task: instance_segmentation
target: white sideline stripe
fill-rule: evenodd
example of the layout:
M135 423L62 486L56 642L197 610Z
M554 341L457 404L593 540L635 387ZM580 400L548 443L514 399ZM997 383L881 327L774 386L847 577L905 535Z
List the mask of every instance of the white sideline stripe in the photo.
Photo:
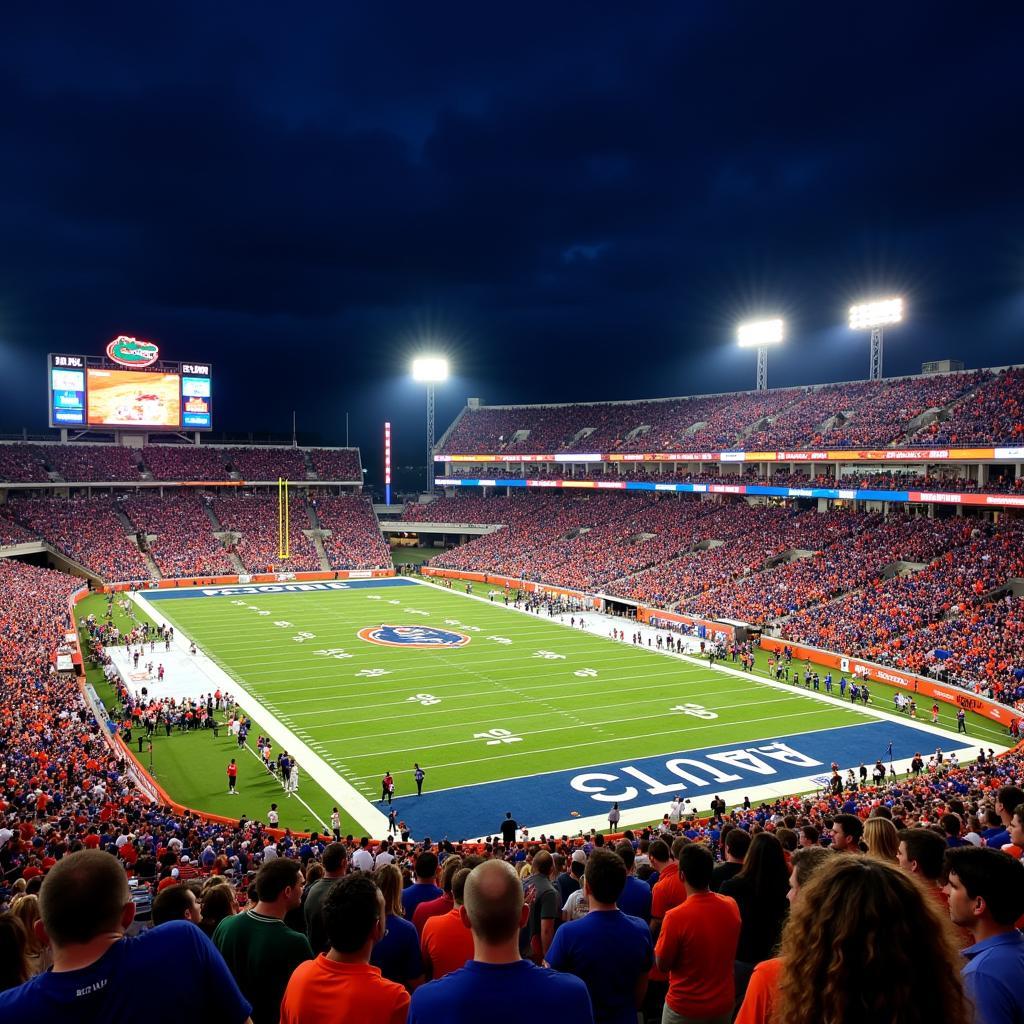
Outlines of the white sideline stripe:
M578 716L586 714L626 707L637 708L644 703L659 703L663 705L673 698L662 696L602 705L593 704L585 707L574 706L565 711L547 706L542 702L529 700L523 695L520 700L503 703L488 703L485 710L490 711L496 707L515 706L525 707L531 704L541 710L514 716L510 721L517 722L536 717L547 717L555 712L569 714L576 719L577 727L588 728L600 728L607 725L627 724L634 721L666 717L679 718L680 714L668 710L656 715L647 715L590 722ZM473 728L490 724L495 720L492 716L479 722L460 722L439 725L432 723L410 728L411 722L401 727L404 735L450 728ZM342 726L347 724L358 725L381 721L378 717L374 719L348 720L305 726L306 731ZM786 698L781 697L731 705L729 709L755 706L762 707L775 703L782 703ZM360 732L358 740L367 740L393 735L394 727L387 732L381 733ZM431 717L444 711L432 711ZM527 731L524 736L535 735ZM707 710L716 710L713 706Z
M379 702L369 705L355 705L316 711L293 710L292 718L303 719L342 711L375 710L391 707L402 707L413 703L408 698L393 701ZM548 686L516 691L521 700L528 699L533 703L542 704L550 701L567 700L579 701L579 694L555 694L536 699L531 695L539 689L564 689L565 685L586 684L590 680L580 679L569 683L552 684ZM649 693L655 690L671 688L677 691L680 700L694 698L723 697L723 690L688 692L680 690L678 680L664 683L644 686L638 693ZM458 683L446 684L440 686L432 685L433 695L444 692L446 687L476 685L477 680L466 680ZM333 724L359 724L378 721L379 715L368 719L349 719ZM465 706L454 708L432 709L429 714L438 715L466 710ZM459 701L472 697L479 697L478 692L473 694L448 696L447 701ZM666 698L659 696L644 698L631 703L639 704ZM627 685L640 677L624 677L617 681ZM487 708L506 706L502 704L488 703ZM302 703L321 700L318 698L304 699ZM320 728L320 725L310 725L306 728ZM283 720L292 720L287 716L282 716Z
M323 828L325 832L329 832L329 826L309 804L296 792L293 795L310 813L315 821L317 821ZM257 751L252 748L247 741L244 747L259 763L264 772L266 772L266 768ZM283 783L278 776L274 772L274 778L281 785L282 791L287 792Z
M271 730L274 737L285 747L296 754L309 776L315 781L371 836L386 835L388 819L291 730L286 727L270 709L246 690L244 684L231 676L205 655L196 655L196 669L207 678L215 689L230 690L242 710L262 720ZM133 592L128 595L157 624L175 627L175 645L187 649L190 639L183 633L138 592Z
M525 756L540 754L561 750L573 750L603 744L629 742L646 739L655 736L680 735L698 728L705 730L736 726L733 722L720 722L680 730L676 729L630 736L603 737L599 739L573 744L560 744L555 747L537 750L530 749L500 752L503 758ZM463 761L432 765L433 768L452 767L494 760L493 758L476 758ZM760 718L759 723L798 717L803 717L807 712L784 714ZM526 735L535 736L544 733L563 731L570 727L560 726L552 729L537 730ZM420 750L453 746L462 744L442 743L416 748ZM380 751L379 754L394 755L413 752L404 748L393 751ZM846 728L865 723L852 723L846 726L834 726L828 728ZM571 768L553 769L542 774L549 774L553 771L578 770ZM371 778L376 776L353 776L359 780ZM665 716L646 716L650 718L659 718ZM364 757L373 756L368 754L356 756ZM644 718L629 721L642 721ZM823 728L815 731L827 731ZM473 742L469 740L461 742Z

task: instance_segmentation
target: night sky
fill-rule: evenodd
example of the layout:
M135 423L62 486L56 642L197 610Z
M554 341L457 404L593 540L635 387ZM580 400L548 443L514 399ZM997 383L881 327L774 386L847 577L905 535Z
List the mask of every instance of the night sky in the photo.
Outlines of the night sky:
M470 394L492 403L653 397L752 387L755 356L734 347L735 323L765 313L788 319L788 344L769 358L769 384L777 386L866 377L868 343L844 327L849 302L879 293L905 295L910 320L886 335L886 374L917 371L925 358L961 358L970 367L1024 360L1024 89L1020 58L1024 11L1019 4L827 4L681 3L656 5L530 4L253 5L47 5L44 16L5 10L0 86L0 428L39 430L46 425L45 352L98 353L119 332L158 342L167 358L213 362L216 430L289 432L294 408L302 437L344 444L345 414L376 480L380 424L394 420L400 459L422 461L423 393L406 378L410 357L427 348L449 354L455 376L439 393L439 433Z

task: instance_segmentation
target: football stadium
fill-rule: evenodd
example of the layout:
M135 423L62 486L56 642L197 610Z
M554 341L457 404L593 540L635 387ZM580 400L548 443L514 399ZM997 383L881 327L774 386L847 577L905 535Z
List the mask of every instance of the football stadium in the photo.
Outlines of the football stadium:
M978 329L948 353L928 283L943 260L920 238L921 276L865 273L836 320L803 328L796 289L727 306L727 354L690 339L681 365L625 367L660 343L603 327L632 321L637 270L578 285L604 262L670 248L653 212L642 243L606 212L621 177L639 207L647 180L600 147L550 194L564 204L587 175L599 184L586 218L616 236L572 228L548 271L522 274L489 308L481 297L506 272L431 218L441 197L458 194L465 224L478 222L474 190L493 183L495 249L546 234L512 196L529 185L527 156L450 181L438 170L496 142L419 139L423 103L450 132L477 117L476 102L387 100L385 86L350 131L342 163L360 201L307 237L336 182L318 179L327 107L282 96L241 105L284 113L302 191L321 197L274 219L272 187L240 187L229 217L205 202L167 219L220 225L230 246L199 230L176 265L118 254L117 290L97 272L12 275L12 289L48 297L28 329L0 302L0 349L9 411L30 394L35 421L0 434L0 1022L205 1020L236 1024L470 1022L514 999L518 1012L575 1024L1004 1024L1024 1018L1024 348L1002 344L1008 316L1020 338L1020 293L991 302L992 280L965 285ZM433 325L382 355L391 291L421 275L400 243L420 218L435 232L437 270L465 243L459 301L415 316ZM387 275L320 321L316 310L395 204L412 212L386 244ZM435 324L488 315L530 335L535 302L551 325L519 351L478 326L478 351ZM724 164L707 193L725 232L746 236L714 202L765 203L763 184ZM794 144L776 189L812 196L822 163ZM55 250L129 234L106 204L92 228L62 226ZM572 375L551 340L581 316L595 334ZM804 221L796 240L838 276L839 260ZM95 310L92 289L123 295L119 326ZM402 162L419 163L417 187L379 185ZM714 247L694 281L739 271ZM641 129L617 123L603 99L600 131L625 140ZM537 152L561 154L574 133L562 122ZM30 360L7 348L7 331L32 333ZM317 295L287 296L292 261ZM799 331L813 335L796 364L783 353ZM850 379L839 347L854 348L865 375ZM259 195L261 241L246 243L255 201ZM183 137L209 143L194 109ZM351 229L345 260L322 255ZM258 173L219 170L212 155L211 182ZM918 314L927 324L892 355ZM375 118L405 140L384 145ZM173 963L175 992L154 980ZM157 201L124 186L141 211Z

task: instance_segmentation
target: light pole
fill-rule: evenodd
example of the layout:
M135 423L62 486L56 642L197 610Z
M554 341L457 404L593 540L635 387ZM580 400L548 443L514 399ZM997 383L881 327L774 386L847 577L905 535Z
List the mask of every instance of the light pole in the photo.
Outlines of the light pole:
M851 306L849 310L849 328L856 330L870 329L870 347L869 380L881 380L883 375L883 325L901 322L903 318L903 298L896 297L882 300L876 300Z
M431 493L434 488L434 474L435 406L434 384L445 381L448 376L448 360L442 357L425 356L413 359L412 374L414 380L425 384L427 408L426 421L427 447L427 492Z
M756 386L757 391L767 390L767 355L769 346L779 344L783 341L784 329L784 321L779 318L746 323L739 326L737 332L738 345L742 348L757 348Z

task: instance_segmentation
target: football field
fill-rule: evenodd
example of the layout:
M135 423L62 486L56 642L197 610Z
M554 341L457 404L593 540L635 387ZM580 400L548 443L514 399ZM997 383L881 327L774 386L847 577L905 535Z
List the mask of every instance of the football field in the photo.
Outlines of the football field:
M507 607L499 595L492 601L401 579L158 591L140 595L143 606L193 640L259 707L258 720L275 735L277 749L299 740L299 764L365 828L380 827L380 780L389 770L396 779L395 808L417 836L467 838L493 833L507 809L522 824L563 828L603 822L613 802L619 802L624 824L658 817L676 792L704 808L713 795L796 791L798 782L828 774L832 759L846 767L880 757L909 758L917 750L961 746L917 723L882 720L843 700L826 701L794 688L625 643ZM427 771L424 795L418 799L411 774L416 761Z

